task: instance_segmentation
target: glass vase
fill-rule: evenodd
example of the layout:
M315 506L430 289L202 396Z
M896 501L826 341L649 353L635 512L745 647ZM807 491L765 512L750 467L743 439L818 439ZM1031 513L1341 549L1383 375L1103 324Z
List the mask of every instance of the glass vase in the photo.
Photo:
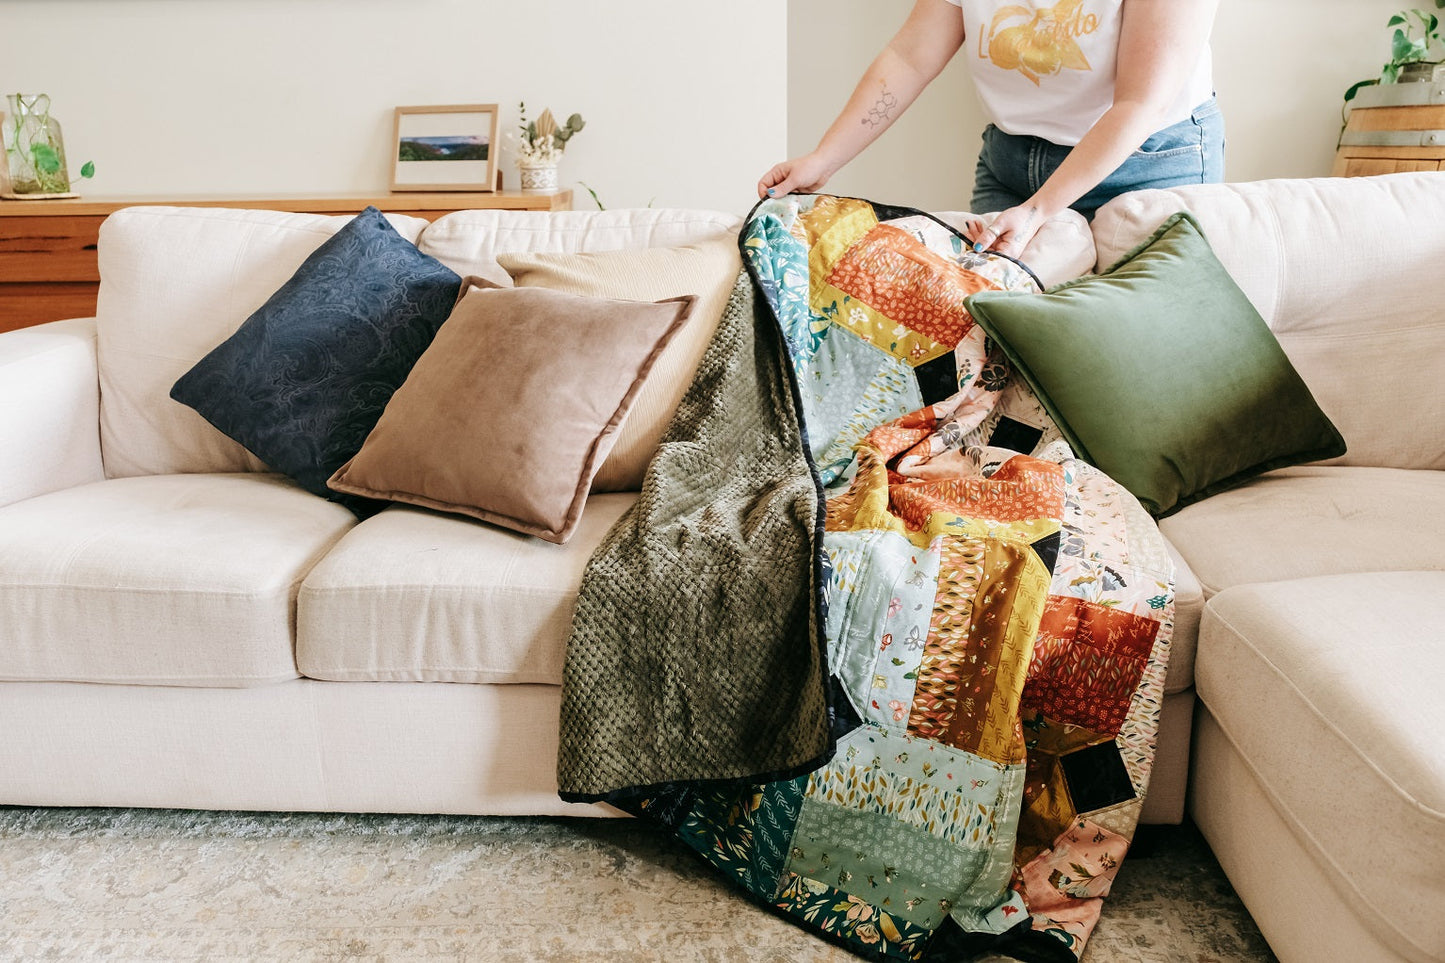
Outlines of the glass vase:
M44 94L34 95L12 94L7 97L9 109L4 121L3 140L11 188L14 194L43 195L70 193L70 185L60 124L50 114L50 98Z

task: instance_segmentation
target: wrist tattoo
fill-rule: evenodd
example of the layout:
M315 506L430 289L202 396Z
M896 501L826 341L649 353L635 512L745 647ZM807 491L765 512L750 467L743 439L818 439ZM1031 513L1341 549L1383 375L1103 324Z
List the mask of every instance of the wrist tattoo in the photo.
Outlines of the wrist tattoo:
M898 102L897 97L889 91L885 82L881 81L879 98L869 109L867 115L862 118L861 123L871 128L875 128L892 120Z

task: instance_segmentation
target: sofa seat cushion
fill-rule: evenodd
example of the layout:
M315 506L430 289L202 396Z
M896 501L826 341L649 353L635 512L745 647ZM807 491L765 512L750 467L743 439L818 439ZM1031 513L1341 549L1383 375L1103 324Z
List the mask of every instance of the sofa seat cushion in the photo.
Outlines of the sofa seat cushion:
M303 676L330 681L432 681L478 683L561 683L565 647L583 571L591 555L616 520L638 499L636 492L592 495L569 542L560 545L477 522L397 505L356 526L306 578L298 598L297 664Z
M0 508L0 679L226 687L258 685L297 677L293 653L294 604L299 582L315 563L356 521L347 509L309 494L282 476L265 473L148 476L108 480L55 492Z
M1196 673L1198 695L1298 839L1320 864L1312 871L1332 881L1347 903L1358 907L1367 924L1406 959L1445 959L1445 874L1445 762L1439 735L1445 731L1445 702L1438 691L1445 667L1440 625L1445 622L1445 572L1392 572L1331 576L1229 588L1210 601L1203 620ZM1195 780L1208 779L1210 773L1196 771Z
M1161 521L1160 528L1197 576L1206 600L1229 586L1353 572L1445 569L1445 471L1358 467L1302 466L1269 473L1235 490L1222 492Z

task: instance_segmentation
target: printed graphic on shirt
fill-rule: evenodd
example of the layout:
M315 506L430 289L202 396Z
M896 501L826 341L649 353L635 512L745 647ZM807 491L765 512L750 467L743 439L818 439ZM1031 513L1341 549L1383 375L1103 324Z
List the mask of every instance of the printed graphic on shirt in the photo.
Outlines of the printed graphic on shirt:
M1059 74L1064 68L1090 72L1092 68L1078 42L1078 38L1094 34L1100 28L1100 17L1085 7L1085 0L1060 0L1055 6L1043 8L1020 5L1005 5L995 13L987 32L980 34L979 58L1005 70L1017 70L1037 86L1041 77Z

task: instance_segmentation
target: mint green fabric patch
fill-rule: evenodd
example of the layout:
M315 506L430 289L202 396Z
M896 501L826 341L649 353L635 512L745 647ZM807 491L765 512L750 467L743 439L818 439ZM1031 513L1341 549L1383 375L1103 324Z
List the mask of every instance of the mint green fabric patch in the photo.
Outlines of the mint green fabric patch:
M810 360L810 374L799 379L798 390L808 416L809 432L815 461L825 485L830 484L853 461L855 445L875 426L923 407L922 396L912 368L839 325L828 328Z
M838 740L838 750L831 761L811 775L805 798L848 808L879 813L932 834L964 849L990 849L998 829L992 813L1007 812L1023 795L1025 766L1004 765L930 739L887 731L872 723L866 722Z
M1346 444L1290 363L1266 323L1217 259L1194 218L1182 211L1166 220L1153 236L1104 273L1072 280L1041 294L986 292L970 297L965 305L1041 400L1078 456L1104 471L1135 495L1150 513L1159 518L1273 469L1343 455Z
M996 821L992 813L1018 811L1025 789L1025 766L1004 766L941 743L892 732L867 723L840 739L836 757L811 776L792 840L787 870L850 893L927 929L946 915L981 923L1008 895L1007 884L1013 869L1014 831Z
M842 890L928 930L939 925L952 907L954 898L978 876L988 857L988 851L963 849L922 829L902 825L890 817L873 812L855 810L804 799L786 870Z
M919 548L897 533L871 529L854 532L833 532L826 546L831 564L833 598L851 597L848 604L828 605L826 627L830 667L843 682L858 716L883 728L905 733L916 690L918 672L930 627L938 584L939 556L936 550Z

